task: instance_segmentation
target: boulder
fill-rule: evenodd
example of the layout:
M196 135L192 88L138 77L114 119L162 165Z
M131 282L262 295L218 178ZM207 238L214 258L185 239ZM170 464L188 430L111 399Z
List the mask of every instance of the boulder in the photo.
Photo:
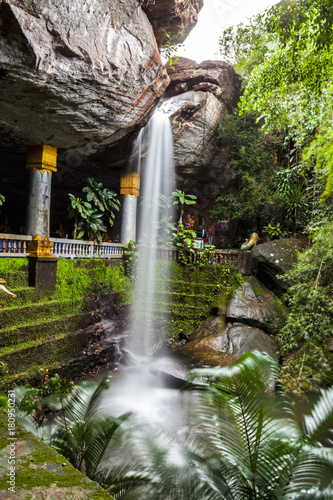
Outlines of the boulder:
M171 119L174 143L174 156L177 172L183 176L191 175L197 171L207 168L212 162L217 153L216 140L216 133L222 117L226 109L225 105L215 97L215 95L209 92L193 91L193 90L171 98L164 104L163 109L166 110Z
M257 350L268 353L275 360L279 360L278 348L276 343L272 337L266 334L262 330L250 326L238 323L222 325L215 319L211 322L207 322L202 328L201 326L201 333L185 345L173 351L173 356L188 370L201 367L228 366L230 365L246 352L252 350ZM205 330L205 325L208 329L210 333L206 335Z
M241 93L241 79L235 72L232 66L222 61L205 61L199 64L194 61L180 57L174 69L168 70L170 82L165 94L166 101L163 105L163 109L168 113L171 119L174 142L174 153L178 187L197 196L198 202L193 212L194 216L205 213L209 206L212 190L219 186L227 186L233 173L225 168L228 161L231 144L224 140L219 133L219 127L224 115L232 110L239 100Z
M175 43L180 43L184 41L186 37L197 23L198 14L204 4L204 0L171 0L165 1L157 0L139 0L149 19L153 27L156 38L160 46L164 45L166 41L165 32L171 37L171 41Z
M185 366L181 363L176 361L169 357L164 357L159 359L150 366L149 372L159 377L165 382L167 386L175 388L180 388L187 379L187 370Z
M274 240L268 243L257 245L253 250L252 255L257 264L256 276L271 290L279 297L289 289L289 282L277 277L290 270L297 261L297 257L298 253L304 251L308 244L308 240L305 238L294 238L289 238Z
M166 97L172 97L192 90L211 93L226 106L227 111L230 112L238 103L241 93L241 85L242 79L235 71L231 65L223 61L204 61L199 64L192 60L186 58L180 57L172 69L168 69L168 73L170 78L170 82L165 94Z
M143 10L138 8L138 0L120 0L93 2L86 0L9 0L0 4L0 102L1 112L0 119L1 135L0 146L24 148L30 144L48 143L60 148L61 152L70 150L75 151L76 159L86 157L118 143L139 125L145 124L170 81L163 66L150 22Z
M226 315L227 319L235 321L239 320L252 326L260 328L272 333L276 333L282 325L286 313L286 309L281 300L277 297L261 283L253 277L247 277L239 288L234 291L226 310Z

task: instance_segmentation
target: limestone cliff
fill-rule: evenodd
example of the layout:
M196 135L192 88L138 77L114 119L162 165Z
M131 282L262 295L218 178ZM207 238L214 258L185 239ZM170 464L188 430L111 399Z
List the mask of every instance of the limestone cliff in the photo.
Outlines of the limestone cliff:
M162 64L151 24L136 0L0 0L0 125L1 129L0 146L48 143L64 150L74 149L81 155L86 156L116 143L144 121L153 110L169 81Z
M196 195L205 208L212 189L221 184L224 176L226 185L228 181L225 167L228 161L230 145L222 141L218 131L224 114L230 112L239 100L241 93L241 79L235 72L232 66L222 61L205 61L199 64L189 59L179 58L174 69L169 70L170 84L165 94L166 100L164 106L171 118L174 138L176 170L179 184L183 189Z
M180 43L184 41L186 37L196 24L198 14L204 4L204 0L140 0L147 15L153 27L156 38L161 47L165 41L164 33L167 32L175 42Z

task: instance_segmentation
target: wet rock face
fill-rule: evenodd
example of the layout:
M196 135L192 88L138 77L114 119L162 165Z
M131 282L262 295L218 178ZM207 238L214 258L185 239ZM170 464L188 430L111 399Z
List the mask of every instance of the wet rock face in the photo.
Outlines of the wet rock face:
M241 77L236 73L231 65L223 61L204 61L199 64L192 60L180 57L174 66L174 69L168 69L168 73L170 78L170 83L166 91L166 97L172 97L191 90L197 91L210 92L224 104L229 112L237 105L241 92Z
M286 314L286 310L281 301L259 281L252 277L245 279L243 284L238 289L234 291L229 304L226 310L226 317L230 320L240 320L245 322L251 326L257 327L273 333L279 330Z
M163 45L165 38L162 33L166 31L176 42L181 43L185 39L187 34L191 31L196 24L199 11L200 11L204 4L204 0L140 0L141 3L153 27L156 38L159 44Z
M229 366L245 353L251 350L258 350L268 353L275 361L279 358L277 345L273 338L257 328L238 323L224 325L217 318L202 326L200 334L185 345L174 350L174 357L183 363L187 370L200 367ZM204 326L208 328L209 333L207 336ZM215 330L214 334L211 330Z
M219 134L219 127L225 113L231 112L239 100L241 92L241 80L230 65L221 61L205 61L199 64L186 58L179 58L173 70L169 70L170 82L165 94L167 100L164 106L171 118L174 141L174 150L176 169L179 184L186 191L195 194L204 205L212 190L218 185L228 185L230 175L225 168L229 158L230 144L226 144Z
M208 92L196 91L192 90L172 98L168 102L168 111L171 115L174 142L175 146L174 151L175 162L181 176L191 175L194 171L199 170L211 164L217 153L217 149L215 144L216 134L222 115L226 108L224 104L216 98L214 94Z
M275 240L265 244L257 245L252 252L252 257L257 263L256 276L271 290L277 295L280 296L287 291L289 287L289 283L277 277L277 276L288 272L297 261L297 256L298 252L304 251L307 245L307 241L306 238L302 239L294 238L289 238L285 239Z
M138 7L138 0L57 0L11 0L0 3L0 126L2 130L0 146L7 146L45 143L53 145L62 150L75 150L77 154L85 157L116 144L136 127L146 122L167 85L169 80L161 61L152 28L143 10Z

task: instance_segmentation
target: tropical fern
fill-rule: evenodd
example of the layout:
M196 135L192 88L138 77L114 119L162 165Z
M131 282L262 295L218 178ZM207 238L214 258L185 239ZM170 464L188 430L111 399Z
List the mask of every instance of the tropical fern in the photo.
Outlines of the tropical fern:
M220 473L229 489L233 499L281 499L296 498L305 491L320 491L329 486L325 481L325 474L332 465L333 449L319 445L318 440L332 423L333 413L332 389L323 393L310 416L304 419L304 431L300 427L289 403L285 400L277 400L272 393L268 378L276 377L278 368L275 362L264 354L253 352L245 355L230 367L214 370L196 370L191 373L190 381L199 381L204 388L202 402L199 412L199 421L203 429L211 451L220 463ZM271 377L267 376L269 370Z
M162 430L134 425L127 414L115 418L103 415L100 409L104 391L108 384L107 378L99 382L85 382L75 387L69 395L61 400L48 398L49 404L63 411L50 431L43 431L43 438L67 457L75 466L108 489L115 499L130 500L253 500L328 499L333 497L330 476L333 464L332 432L333 410L333 388L323 391L311 412L299 421L287 399L273 392L279 369L276 362L263 353L253 352L246 354L230 367L194 370L189 375L189 388L197 398L197 416L186 434L171 436Z
M99 468L113 443L115 435L120 427L129 417L129 413L123 415L118 418L103 415L100 410L104 392L108 387L108 377L104 377L99 383L86 381L74 387L67 397L63 398L48 397L43 401L56 410L62 410L61 415L56 418L55 424L48 433L43 434L44 439L61 453L76 467L92 479L97 479L100 473Z

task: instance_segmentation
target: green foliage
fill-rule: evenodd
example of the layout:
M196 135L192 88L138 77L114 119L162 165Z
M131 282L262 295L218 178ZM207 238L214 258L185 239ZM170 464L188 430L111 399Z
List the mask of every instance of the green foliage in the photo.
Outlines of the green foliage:
M131 280L133 282L135 277L135 273L136 265L138 258L138 250L136 244L133 240L130 240L128 244L124 246L124 262L126 274Z
M215 206L210 215L215 219L230 219L234 228L231 238L233 239L238 223L241 221L250 227L279 214L278 194L275 194L273 180L277 166L275 162L275 151L280 138L273 136L265 139L256 122L256 116L252 113L247 113L240 117L236 109L232 114L225 116L219 132L223 140L233 144L227 168L234 174L232 183L227 191L216 190L214 194L216 195Z
M99 413L104 391L108 388L108 381L106 377L99 382L86 381L77 386L73 386L70 392L66 395L53 394L43 400L55 411L61 410L53 426L34 426L30 421L30 429L69 460L73 466L83 472L91 479L98 481L101 474L100 470L112 444L115 435L123 422L129 418L129 413L117 418L109 417ZM27 422L30 416L26 415Z
M178 252L180 262L185 265L190 263L191 259L190 254L194 254L195 250L193 247L194 241L196 237L196 232L185 225L181 223L178 224L178 229L177 233L174 238L173 243L178 249L179 253Z
M230 367L223 368L195 370L189 374L190 388L196 391L198 406L194 419L191 423L191 433L178 434L174 438L158 429L141 427L130 429L116 460L110 462L99 479L105 486L110 485L110 492L118 499L132 498L180 500L196 499L205 500L251 500L256 499L279 500L317 498L328 498L331 493L330 475L333 459L329 438L325 437L327 431L332 432L333 402L333 388L322 392L320 398L306 417L296 416L291 405L283 400L278 401L272 393L273 381L278 372L277 364L267 355L257 352L246 354Z
M75 217L73 236L75 240L77 237L80 238L84 235L84 230L78 228L82 226L82 219L78 224L78 216L85 220L89 217L92 212L92 207L90 203L84 201L80 198L77 198L73 195L69 193L68 195L70 199L71 204L69 208L68 217L70 218ZM77 235L77 230L79 232Z
M193 205L196 203L197 199L196 195L187 194L183 191L176 189L176 190L172 192L172 200L173 205L178 206L180 205L180 214L179 218L178 223L179 226L183 224L184 207L186 205Z
M5 197L1 194L0 195L0 206L2 206L5 201Z
M269 34L264 28L265 24L265 14L260 14L251 17L246 24L241 23L236 26L231 26L223 30L219 43L220 47L220 52L227 62L233 63L236 72L247 78L255 66L263 62L271 44L273 43Z
M333 192L333 117L332 110L333 104L331 100L331 112L330 117L326 109L326 118L321 128L309 146L305 150L303 156L304 160L309 163L314 165L316 171L322 182L322 183L326 184L324 191L322 194L322 201L325 201Z
M333 69L332 47L333 35L331 28L333 12L331 0L315 0L311 2L281 2L267 12L265 23L265 31L275 38L277 42L274 51L260 64L253 70L241 101L241 112L252 110L260 117L265 131L282 130L298 150L298 156L301 157L303 148L309 146L303 159L311 171L315 167L323 183L327 182L323 197L324 199L331 193L332 175L332 167L330 157L333 102L331 84Z
M268 235L267 236L271 239L278 239L283 238L286 236L286 232L282 230L280 223L277 223L275 226L273 223L269 223L268 225L263 227L263 233Z
M108 222L110 227L112 227L114 223L115 215L115 211L119 211L120 203L115 192L103 187L103 183L98 183L92 178L87 178L88 184L90 184L81 190L87 195L87 201L92 203L95 208L104 213L105 217Z
M0 376L4 376L8 374L8 366L6 362L2 361L0 361Z
M276 126L277 123L290 123L291 119L299 124L303 113L310 114L318 104L317 100L325 89L332 70L332 60L330 52L330 46L332 42L332 31L328 29L327 18L322 19L322 10L328 0L312 1L309 8L304 9L304 2L295 2L294 14L287 29L281 29L281 19L279 9L272 9L268 20L266 29L277 38L278 43L274 52L260 65L252 73L248 85L242 98L242 109L254 109L263 115L267 127ZM298 109L294 109L296 102ZM310 110L305 108L310 105Z
M15 387L15 397L16 411L20 413L20 418L23 420L29 415L33 413L35 420L42 422L47 406L45 402L45 398L51 395L58 397L64 397L68 394L71 387L71 383L67 379L56 374L53 375L49 374L48 369L41 369L34 380L34 387L19 386Z
M312 248L300 255L297 266L285 276L293 283L288 292L289 315L285 326L277 337L280 344L283 357L282 382L285 389L291 391L299 393L316 390L323 384L327 383L332 377L330 371L329 355L328 351L333 329L333 303L332 299L333 267L333 251L332 247L333 235L333 227L331 220L314 235Z
M333 403L330 399L333 393L332 389L323 393L321 398L312 410L311 414L303 419L302 427L297 424L297 418L288 404L276 401L271 393L272 381L277 376L278 368L271 358L261 353L254 352L246 354L230 367L213 370L195 370L190 377L190 381L201 383L196 387L200 390L203 383L205 388L199 413L201 425L204 431L213 470L210 475L212 482L210 487L218 491L224 498L243 499L263 498L272 499L285 499L302 494L307 499L311 491L321 490L330 484L325 475L331 466L332 454L330 448L320 445L319 440L323 432L332 425ZM322 466L317 468L318 460ZM323 453L317 453L320 448Z
M26 258L1 258L0 261L0 273L18 271L27 266L28 266L28 259Z
M125 276L123 267L108 267L104 259L74 260L59 258L57 266L56 298L71 300L76 304L82 306L82 301L91 294L97 292L101 293L110 291L117 292L121 292L123 303L129 300L129 295L131 288L130 280Z
M179 32L169 33L164 28L159 31L160 44L159 42L160 48L160 52L163 57L167 60L167 64L171 70L175 70L175 64L178 60L177 51L184 46L184 43L181 43L185 36L183 32Z
M74 239L82 237L90 232L94 234L100 243L102 240L102 233L107 231L106 223L111 227L113 226L115 217L115 211L119 211L120 203L115 192L103 187L103 183L98 183L92 178L87 178L88 185L81 190L86 193L87 201L83 201L81 198L77 198L73 195L69 194L71 204L69 208L69 217L75 217L74 234Z
M305 220L310 208L309 194L302 185L296 186L291 186L286 190L285 197L285 205L287 217L289 220L293 221L293 234L297 233L296 232L297 224L299 224Z

